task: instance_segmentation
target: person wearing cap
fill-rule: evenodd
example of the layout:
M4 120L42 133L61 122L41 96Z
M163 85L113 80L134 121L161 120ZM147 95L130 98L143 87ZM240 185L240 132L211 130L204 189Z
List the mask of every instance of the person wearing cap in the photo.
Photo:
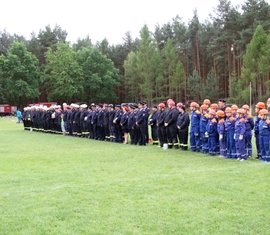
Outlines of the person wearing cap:
M232 116L232 111L230 107L227 107L225 110L225 116L226 114L225 123L225 132L226 140L227 154L227 158L237 159L236 158L236 151L234 135L235 131L235 124L236 118Z
M188 148L188 132L190 121L189 115L185 110L185 105L181 103L177 103L177 108L179 112L176 125L177 125L177 130L179 142L179 146L181 150L187 150Z
M255 107L256 117L255 116L254 131L255 139L256 143L257 155L256 159L261 159L260 143L259 126L260 120L261 120L259 112L261 112L259 111L266 108L265 103L261 102L258 102Z
M118 143L123 143L123 135L122 130L120 125L120 121L123 114L123 112L121 108L121 105L116 105L115 108L115 114L113 122L114 123L115 133L115 142Z
M150 118L148 122L148 126L149 124L151 128L151 133L152 141L153 145L157 145L159 144L158 137L158 133L157 120L159 113L157 106L153 106L152 108L152 112Z
M147 115L144 108L144 102L141 102L137 105L139 106L139 110L136 116L136 125L139 131L139 145L141 146L145 146L147 142L146 137L146 131L147 121L145 117Z
M270 163L270 121L268 118L269 113L267 109L263 109L259 111L260 117L261 119L259 123L259 131L260 143L261 159L263 162Z
M206 128L205 137L208 138L208 143L209 153L211 156L215 156L217 153L217 137L216 139L217 133L217 125L216 114L215 110L211 109L209 111L209 119Z
M88 126L89 122L88 124L88 113L87 104L83 104L81 105L80 106L81 109L80 114L80 124L82 137L88 137L89 133Z
M109 135L109 139L111 142L115 142L115 131L113 122L115 114L115 112L113 104L109 104L108 107L108 111L109 115L108 113L109 116L108 121Z
M190 138L190 145L191 151L195 152L199 152L200 150L200 132L199 128L200 126L200 122L201 114L199 110L199 104L195 102L191 102L190 107L191 115L191 119Z
M149 143L149 138L148 125L148 121L150 114L150 108L149 110L147 102L143 102L144 104L143 103L144 108L143 109L145 114L144 119L145 119L144 121L145 125L145 129L146 143Z
M105 140L105 135L104 122L104 118L105 114L104 113L103 104L99 104L98 108L97 117L97 139L103 141Z
M164 125L166 129L166 131L168 142L168 149L175 148L177 149L179 147L178 143L177 134L177 125L176 127L177 120L179 113L178 109L176 108L175 103L173 100L169 100L167 101L168 109L164 122Z
M208 106L206 104L202 104L200 108L201 110L201 117L199 122L200 138L200 145L201 143L200 151L205 154L209 152L208 142L208 138L205 137L206 127L208 123L209 116L208 111Z
M162 146L166 143L168 143L167 137L166 130L164 123L164 122L166 115L167 111L165 111L165 105L163 102L158 105L159 113L157 120L158 132L158 136L160 147L164 147Z
M104 131L105 141L110 141L110 137L109 124L109 106L108 104L104 104L103 107L104 114L103 125Z
M220 111L221 109L224 113L225 112L226 106L226 100L224 99L219 99L218 103L218 107Z
M89 138L92 139L96 139L96 130L97 114L96 110L97 108L96 106L93 102L91 105L91 110L88 115L87 118L88 116L89 124Z
M234 139L235 137L236 150L237 160L243 161L246 160L246 149L245 138L244 138L246 130L246 124L245 126L246 121L245 116L245 110L243 109L238 109L237 112L237 119L235 123L235 132Z
M138 110L138 106L135 104L130 104L129 107L130 113L128 117L128 126L130 137L130 142L132 145L136 145L138 142L138 129L136 127L136 115Z
M246 124L245 141L246 143L247 157L250 158L252 157L252 131L254 128L254 120L252 116L251 115L249 106L245 104L245 105L241 106L243 107L241 108L245 110L246 121L245 125Z

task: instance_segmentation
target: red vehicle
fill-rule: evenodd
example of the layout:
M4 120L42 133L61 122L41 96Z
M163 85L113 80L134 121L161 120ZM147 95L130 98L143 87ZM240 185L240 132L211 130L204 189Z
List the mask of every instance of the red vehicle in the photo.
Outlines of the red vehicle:
M12 115L17 111L17 107L16 106L12 106L8 104L0 104L0 116L5 116Z

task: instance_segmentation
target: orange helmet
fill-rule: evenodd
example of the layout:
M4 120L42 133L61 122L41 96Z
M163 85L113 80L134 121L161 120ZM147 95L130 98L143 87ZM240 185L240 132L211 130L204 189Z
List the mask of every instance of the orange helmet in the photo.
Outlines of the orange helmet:
M165 104L164 103L160 103L158 106L161 108L165 108Z
M193 107L198 108L199 106L199 104L195 102L191 102L190 107Z
M245 110L241 108L237 110L237 113L244 114L245 114Z
M225 115L224 111L220 110L219 109L216 113L217 116L220 117L225 117Z
M209 107L205 104L202 104L201 106L201 110L207 110L208 108Z
M231 109L234 110L238 110L238 106L234 104L234 105L231 106Z
M268 115L268 110L266 109L261 109L259 112L260 115Z
M242 109L249 110L250 109L249 105L246 105L246 104L242 106Z
M265 107L265 103L261 102L259 102L256 104L256 108L261 109L265 109L266 105Z
M213 109L218 109L218 104L214 103L210 105L210 108Z
M210 116L211 115L216 115L216 114L215 110L211 109L209 111Z
M225 112L226 113L231 113L231 111L232 111L230 107L226 107Z
M208 107L211 103L212 102L208 99L204 99L203 104L208 105Z

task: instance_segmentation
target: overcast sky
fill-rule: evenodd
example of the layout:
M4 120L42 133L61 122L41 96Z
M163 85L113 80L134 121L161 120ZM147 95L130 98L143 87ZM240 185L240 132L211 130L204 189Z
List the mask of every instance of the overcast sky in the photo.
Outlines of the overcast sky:
M52 27L57 24L68 32L67 40L73 42L80 38L85 38L88 34L94 43L103 39L107 38L110 44L123 43L122 39L127 31L130 31L133 38L137 37L144 24L147 24L151 31L157 23L161 25L168 22L178 14L186 23L192 18L194 9L197 9L198 15L201 21L205 20L208 16L218 4L218 0L123 0L1 0L0 25L0 31L6 30L10 33L15 33L25 36L28 40L32 31L37 32L48 24ZM233 5L242 4L246 0L231 0Z

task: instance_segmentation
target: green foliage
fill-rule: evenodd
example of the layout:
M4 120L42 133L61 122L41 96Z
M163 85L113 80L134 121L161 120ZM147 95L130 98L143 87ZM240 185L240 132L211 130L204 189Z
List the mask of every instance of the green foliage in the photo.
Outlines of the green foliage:
M83 82L83 72L81 67L77 61L76 53L69 45L64 43L57 44L57 48L54 52L51 48L46 53L46 59L47 63L46 68L46 72L48 81L45 80L46 84L48 84L49 89L48 90L48 100L56 100L70 102L78 100L83 89L82 80Z
M194 70L192 75L189 76L187 80L187 91L189 95L188 96L189 100L200 100L201 96L200 76L196 70Z
M39 93L38 89L39 85L39 75L38 62L35 56L34 56L29 52L24 44L20 42L14 42L11 46L6 55L0 56L0 82L1 98L1 102L9 102L13 104L21 105L26 103L27 101L36 99L38 97Z
M83 91L81 97L82 100L90 102L90 101L101 102L115 102L116 98L115 90L114 89L118 83L119 79L118 73L111 60L101 53L98 49L94 48L83 48L77 52L77 60L82 69L82 77Z

